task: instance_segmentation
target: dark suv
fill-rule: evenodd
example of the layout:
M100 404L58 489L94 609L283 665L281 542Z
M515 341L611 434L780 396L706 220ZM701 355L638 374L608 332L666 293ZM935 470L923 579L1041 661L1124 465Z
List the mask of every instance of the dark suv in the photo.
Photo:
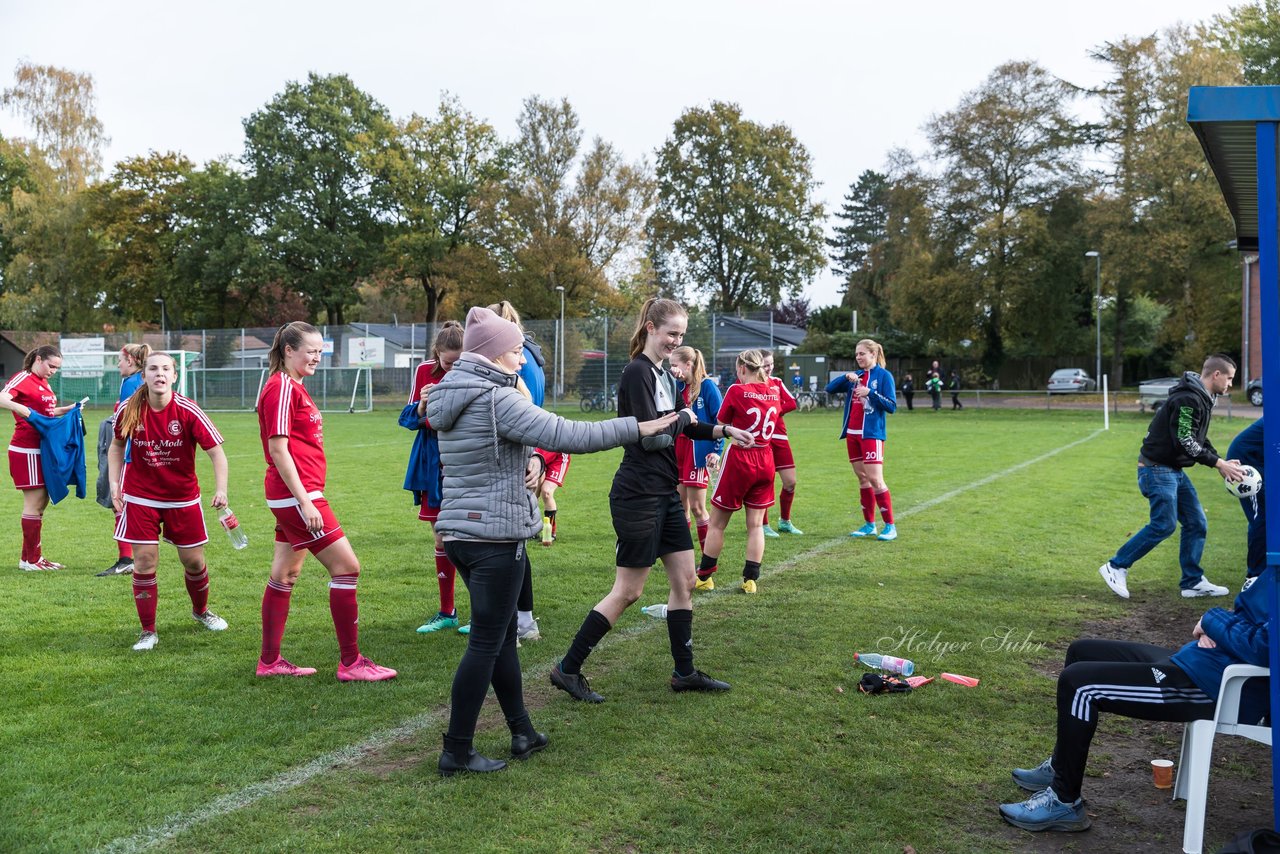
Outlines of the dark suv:
M1263 381L1260 377L1249 382L1246 387L1246 396L1251 404L1259 407L1263 405Z

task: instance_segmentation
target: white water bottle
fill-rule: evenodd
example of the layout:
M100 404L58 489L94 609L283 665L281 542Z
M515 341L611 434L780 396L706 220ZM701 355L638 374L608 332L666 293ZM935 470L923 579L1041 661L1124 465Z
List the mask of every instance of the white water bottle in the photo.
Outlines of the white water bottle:
M654 618L663 620L667 619L668 606L667 603L643 606L641 610L646 615Z
M233 548L238 550L247 547L248 543L247 535L241 527L236 516L229 508L225 506L219 510L219 521L226 531Z

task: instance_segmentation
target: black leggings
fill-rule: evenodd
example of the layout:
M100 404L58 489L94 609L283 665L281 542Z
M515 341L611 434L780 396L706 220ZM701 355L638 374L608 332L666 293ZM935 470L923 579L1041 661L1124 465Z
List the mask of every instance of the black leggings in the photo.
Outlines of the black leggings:
M517 618L516 601L524 579L527 562L524 542L488 542L446 541L445 550L468 588L471 606L471 629L466 650L459 664L452 686L452 702L448 734L451 738L469 741L473 738L479 713L490 684L509 723L526 716L522 693L522 679L516 644Z
M1060 800L1068 804L1079 798L1090 744L1096 730L1099 712L1110 712L1145 720L1182 722L1213 717L1216 703L1198 687L1169 657L1177 651L1149 644L1109 640L1085 639L1074 642L1068 649L1063 670L1057 682L1057 736L1053 757L1054 779L1052 787Z

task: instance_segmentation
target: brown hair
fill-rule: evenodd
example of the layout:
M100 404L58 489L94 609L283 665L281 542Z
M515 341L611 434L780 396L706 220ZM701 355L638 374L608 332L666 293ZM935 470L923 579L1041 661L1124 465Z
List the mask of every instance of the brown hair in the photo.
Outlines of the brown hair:
M46 360L55 357L61 358L62 355L58 347L53 345L42 345L31 350L25 355L23 363L23 370L29 372L37 359Z
M152 348L147 343L130 343L124 345L121 349L121 353L129 357L140 370L152 352Z
M464 330L462 324L455 320L444 321L433 340L430 357L438 363L440 359L440 352L459 352L463 350L463 334Z
M269 373L273 374L285 370L285 350L287 346L296 350L301 349L305 337L312 334L319 335L319 330L311 324L301 321L294 321L281 326L275 335L268 356Z
M499 302L489 305L489 309L504 319L516 324L520 329L523 334L524 330L519 313L510 302L505 299Z
M691 389L689 406L693 406L699 397L701 385L707 374L704 360L700 351L693 347L685 345L677 348L673 351L671 359L691 363L690 375L686 377L684 381L687 387Z
M119 427L119 433L123 436L128 436L138 428L142 421L143 413L143 407L147 405L148 387L144 381L134 392L120 409L116 416ZM172 356L166 353L156 352L148 354L147 361L151 358L162 358L167 359L174 365L176 377L176 363Z
M883 368L886 367L886 363L883 348L878 342L868 338L858 341L856 345L865 347L873 356L877 365Z
M737 365L746 368L758 377L757 382L764 382L769 380L764 368L764 352L760 350L751 349L741 352L737 357Z
M637 325L630 340L630 353L629 358L634 359L643 352L648 336L646 329L646 323L652 323L656 329L661 326L673 316L682 316L687 317L687 311L682 305L671 299L651 297L642 306Z
M1217 371L1225 373L1229 370L1234 371L1237 369L1237 365L1231 357L1225 354L1219 353L1214 353L1206 357L1202 367L1202 376L1208 376Z

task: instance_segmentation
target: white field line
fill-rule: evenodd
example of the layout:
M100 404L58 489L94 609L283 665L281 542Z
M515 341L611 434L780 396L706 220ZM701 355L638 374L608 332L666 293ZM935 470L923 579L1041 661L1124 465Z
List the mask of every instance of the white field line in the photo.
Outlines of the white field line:
M252 784L220 797L197 809L173 814L161 823L128 837L121 837L96 849L99 854L135 854L158 846L204 823L247 807L305 784L324 773L358 763L361 759L398 742L415 737L424 731L437 730L447 722L447 709L414 715L396 726L375 732L360 742L330 751L303 765L281 773L263 782ZM1104 431L1097 430L1087 436L903 510L895 516L908 518L973 490L983 487L1094 439ZM842 536L818 543L813 547L763 571L761 577L770 577L847 542L849 538ZM664 623L658 620L645 620L623 629L612 631L597 645L597 649L609 647L655 630ZM544 679L550 671L550 663L524 668L523 675L526 685ZM703 608L731 591L723 590L699 595L697 601Z

